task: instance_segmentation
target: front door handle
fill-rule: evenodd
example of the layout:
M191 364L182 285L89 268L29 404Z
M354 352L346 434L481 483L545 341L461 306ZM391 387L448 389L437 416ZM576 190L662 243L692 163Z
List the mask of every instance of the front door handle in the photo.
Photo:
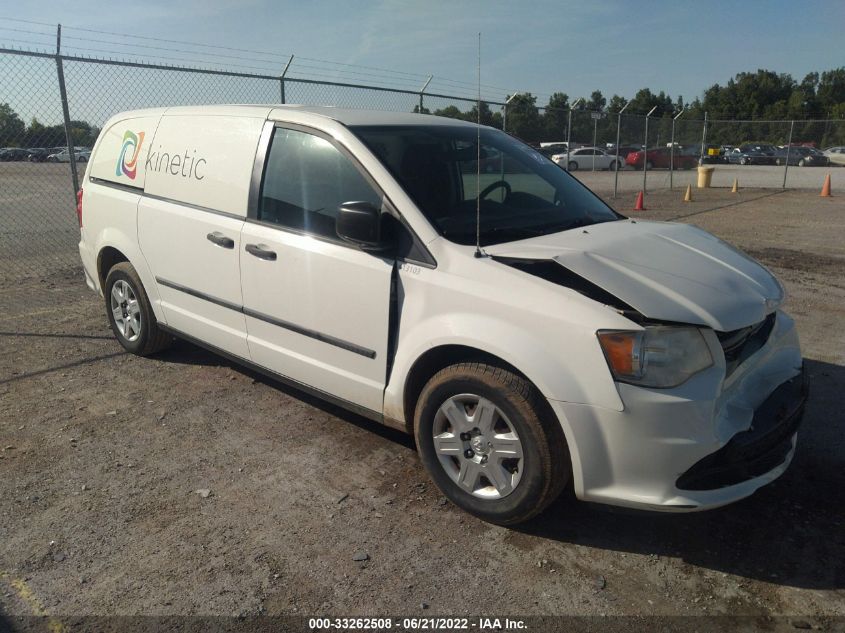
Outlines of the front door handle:
M207 239L218 246L229 249L233 249L235 244L233 239L225 236L221 233L216 231L215 232L207 234Z
M271 261L275 261L277 257L276 252L264 248L256 244L247 244L244 249L252 255L261 259Z

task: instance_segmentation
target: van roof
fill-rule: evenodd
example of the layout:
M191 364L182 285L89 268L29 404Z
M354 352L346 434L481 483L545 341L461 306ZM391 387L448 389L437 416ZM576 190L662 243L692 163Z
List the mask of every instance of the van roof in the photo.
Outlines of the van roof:
M365 125L452 125L471 126L475 124L455 119L425 114L376 110L348 109L326 106L297 105L292 104L271 106L265 105L225 105L183 106L133 111L130 115L137 116L160 114L203 115L257 116L265 116L272 120L285 120L286 111L297 112L297 119L302 119L302 114L331 119L348 126Z

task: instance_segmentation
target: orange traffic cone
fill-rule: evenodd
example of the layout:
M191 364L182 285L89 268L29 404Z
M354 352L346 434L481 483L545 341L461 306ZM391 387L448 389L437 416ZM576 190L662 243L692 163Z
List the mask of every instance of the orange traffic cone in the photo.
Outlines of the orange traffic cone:
M692 195L691 184L688 184L685 193L683 200L685 202L691 202L692 200Z
M831 190L831 177L828 173L825 178L824 182L820 196L823 197L832 197Z
M738 179L736 178L735 177L731 191L733 193L737 193L739 189L738 183Z
M637 195L635 206L633 210L636 211L641 211L645 210L644 203L644 198L643 191L639 191Z

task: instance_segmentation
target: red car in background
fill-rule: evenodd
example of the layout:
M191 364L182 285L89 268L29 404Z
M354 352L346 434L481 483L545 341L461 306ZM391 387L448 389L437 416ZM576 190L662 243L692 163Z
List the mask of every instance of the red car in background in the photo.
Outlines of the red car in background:
M670 148L648 149L646 153L641 150L629 153L626 158L626 164L635 168L641 169L643 166L643 157L646 156L647 169L660 168L664 168L668 169L670 166ZM696 158L687 154L682 154L676 149L672 163L675 169L682 169L689 170L696 166L698 162Z

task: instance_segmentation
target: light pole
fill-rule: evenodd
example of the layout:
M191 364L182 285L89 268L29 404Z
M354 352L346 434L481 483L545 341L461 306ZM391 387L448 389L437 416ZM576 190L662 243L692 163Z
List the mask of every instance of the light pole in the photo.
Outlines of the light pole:
M571 150L571 128L572 112L575 107L579 103L585 99L580 98L573 102L570 106L568 115L567 132L567 139L566 144L567 148L566 153L566 170L569 171L569 161Z
M648 160L647 156L648 146L648 120L652 113L656 110L657 106L654 106L647 114L645 118L645 132L643 156L643 193L647 192L646 191L647 169Z
M619 157L620 132L621 130L621 116L630 103L629 101L621 108L617 114L617 125L615 166L614 191L613 198L617 198L618 184L618 173L620 168Z
M685 105L677 115L673 117L671 127L670 161L670 190L673 189L674 156L675 142L675 121L683 114L685 110Z

